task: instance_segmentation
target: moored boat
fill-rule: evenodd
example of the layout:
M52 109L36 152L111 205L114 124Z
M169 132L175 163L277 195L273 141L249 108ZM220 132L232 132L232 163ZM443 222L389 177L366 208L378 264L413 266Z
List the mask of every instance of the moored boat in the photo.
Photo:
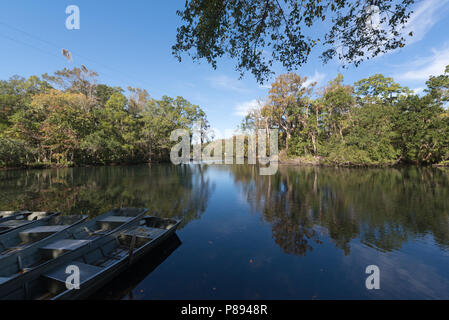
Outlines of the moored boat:
M151 252L142 257L139 261L135 263L118 276L110 281L94 293L87 296L86 298L94 300L111 300L134 299L135 289L152 273L161 265L182 245L182 241L175 232L160 244L154 247Z
M56 214L39 213L46 217L36 220L9 220L0 224L0 230L11 229L0 235L0 261L12 253L23 250L57 234L73 227L81 223L87 219L86 215L63 216ZM27 218L31 218L33 216L29 214Z
M28 298L28 281L40 273L47 267L56 266L58 262L58 258L73 253L86 247L94 246L96 242L113 233L138 224L147 211L147 209L122 208L116 209L92 219L45 239L39 241L37 245L30 246L22 250L13 252L3 259L0 258L0 299L8 297L10 292L25 290L22 299Z
M20 215L24 215L29 214L32 212L26 211L0 211L0 222L2 222Z
M60 255L32 274L25 273L23 285L7 292L0 287L0 299L44 299L57 300L78 299L87 297L141 258L155 247L174 234L180 223L178 220L153 217L143 217L138 224L107 235L88 245L73 251ZM80 276L79 289L68 290L66 283L69 276L66 272L68 267L77 268ZM48 250L48 248L41 248L41 250Z
M4 213L0 219L0 236L15 230L18 228L27 226L28 227L32 225L37 223L37 221L43 221L48 220L52 217L54 217L60 214L59 212L37 212L24 211L20 212L16 212Z
M127 229L111 238L100 246L90 248L90 250L80 251L78 257L70 261L66 261L59 266L43 274L37 281L43 281L46 285L44 292L39 292L32 298L39 299L62 300L80 299L87 297L130 266L134 264L160 244L174 234L181 221L154 217L146 217L140 221L140 225ZM66 283L68 276L66 272L68 266L72 268L75 266L80 270L80 278L79 289L67 289Z

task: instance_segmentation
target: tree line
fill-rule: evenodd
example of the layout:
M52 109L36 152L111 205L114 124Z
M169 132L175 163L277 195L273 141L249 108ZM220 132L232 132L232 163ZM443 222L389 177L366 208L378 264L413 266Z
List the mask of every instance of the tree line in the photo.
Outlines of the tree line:
M27 79L15 75L7 81L0 81L0 167L23 167L123 164L164 161L169 160L171 147L170 134L174 129L191 129L195 121L202 121L204 129L208 127L207 115L199 106L191 103L182 97L172 98L164 95L160 100L151 98L145 89L128 87L126 91L119 87L113 87L103 84L97 84L97 76L96 72L76 68L57 71L52 75L32 76Z
M408 88L400 85L394 79L378 74L356 82L352 85L346 85L341 74L322 88L316 88L316 83L310 83L306 78L294 73L280 75L272 85L267 98L256 108L248 113L241 126L244 131L251 131L258 129L279 129L279 138L281 146L284 150L281 154L281 160L294 158L302 162L343 165L389 165L401 163L411 163L420 165L449 164L449 113L447 107L449 99L449 65L442 75L429 77L424 94L418 95Z

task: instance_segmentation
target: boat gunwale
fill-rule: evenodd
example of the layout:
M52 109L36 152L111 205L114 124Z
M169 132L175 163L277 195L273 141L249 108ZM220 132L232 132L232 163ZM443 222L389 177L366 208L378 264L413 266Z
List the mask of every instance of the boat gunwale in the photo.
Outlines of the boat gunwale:
M17 217L21 215L25 215L27 216L33 213L30 211L25 210L23 211L4 211L0 212L0 223L2 223L6 221L13 220ZM4 216L1 214L6 214L4 213L8 213L11 215Z
M39 224L39 222L45 222L49 220L54 217L58 216L62 213L58 212L44 212L50 215L45 216L40 219L34 220L29 221L29 222L24 224L7 230L1 231L0 232L0 238L7 236L17 231L19 230L17 229L25 230L25 229ZM17 217L21 215L23 213L18 213L13 216L5 218L5 220L1 219L0 218L0 223L7 222L13 220L26 220L24 219L14 219ZM36 212L28 212L28 211L24 214L27 214L25 218Z

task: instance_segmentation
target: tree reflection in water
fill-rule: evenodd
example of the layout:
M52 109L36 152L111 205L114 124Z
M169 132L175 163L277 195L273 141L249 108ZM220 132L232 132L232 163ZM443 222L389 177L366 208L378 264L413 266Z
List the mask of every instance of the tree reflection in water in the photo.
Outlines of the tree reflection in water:
M307 167L280 166L278 173L272 176L260 176L257 166L241 165L228 166L186 165L182 166L162 165L152 166L79 168L47 170L13 171L0 171L0 210L35 210L60 211L66 214L87 214L92 217L117 207L148 207L152 215L180 218L185 217L182 228L191 221L199 219L206 210L210 198L215 189L215 183L221 183L214 171L229 172L234 182L249 204L252 211L261 213L264 220L271 225L273 238L286 254L304 255L318 247L327 236L348 256L352 240L357 240L368 246L384 251L398 250L408 241L432 236L436 244L447 249L449 245L449 171L444 169L421 168L415 167L380 169L319 168Z
M87 214L92 217L117 207L147 207L150 215L178 218L184 218L181 228L190 221L200 218L206 209L209 198L214 189L214 185L207 176L208 166L185 166L155 165L153 166L121 167L76 168L48 170L13 171L0 171L0 210L17 210L21 209L32 210L60 211L66 214Z
M322 168L281 166L276 176L260 176L256 166L232 166L231 169L236 185L240 186L253 211L261 212L265 221L271 224L274 241L282 248L285 253L303 255L314 248L313 244L320 244L321 233L327 234L337 247L343 250L346 256L350 253L350 242L358 238L364 244L383 251L399 250L405 242L431 234L437 244L447 248L449 244L449 171L437 169L410 167L397 169L368 169Z

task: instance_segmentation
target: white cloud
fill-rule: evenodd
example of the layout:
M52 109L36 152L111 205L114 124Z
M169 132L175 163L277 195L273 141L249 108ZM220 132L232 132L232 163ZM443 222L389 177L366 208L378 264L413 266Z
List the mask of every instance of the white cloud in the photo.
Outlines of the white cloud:
M241 92L248 92L248 89L244 86L242 82L237 79L236 79L223 75L219 76L217 76L208 78L212 87L217 88L224 89L232 91Z
M243 117L247 115L249 111L253 110L254 109L259 108L260 104L260 101L256 99L254 99L252 100L240 103L237 104L234 108L234 112L233 114L237 116L243 116Z
M419 95L424 92L425 88L419 87L421 88L417 88L413 89L413 92L417 95Z
M442 19L448 7L449 0L425 0L419 2L412 11L413 11L405 25L401 26L397 29L406 40L406 44L409 45L423 40L428 32L432 29L432 27ZM372 58L377 59L385 55L392 54L395 50L385 52L381 52ZM343 54L343 48L339 42L335 46L339 55ZM342 61L336 57L334 59L338 64L343 65L351 62L344 59ZM365 54L369 55L370 53L368 50L364 49ZM409 36L410 32L413 32L413 37ZM381 27L383 28L387 28L387 24ZM392 35L389 31L389 36L392 37Z
M409 80L422 81L428 80L430 76L436 76L440 75L444 73L445 69L449 64L449 46L440 50L432 49L432 55L417 60L407 65L406 68L410 70L396 76L396 78L403 80Z
M313 83L315 82L318 84L323 81L326 77L326 74L315 71L314 75L311 77L307 77L307 81L305 82L303 86L305 87L309 86Z
M419 3L410 17L406 25L404 26L403 33L408 39L407 43L410 44L417 42L423 39L425 36L438 21L442 18L444 9L443 7L449 2L449 0L426 0ZM408 34L413 31L413 37L409 37Z

